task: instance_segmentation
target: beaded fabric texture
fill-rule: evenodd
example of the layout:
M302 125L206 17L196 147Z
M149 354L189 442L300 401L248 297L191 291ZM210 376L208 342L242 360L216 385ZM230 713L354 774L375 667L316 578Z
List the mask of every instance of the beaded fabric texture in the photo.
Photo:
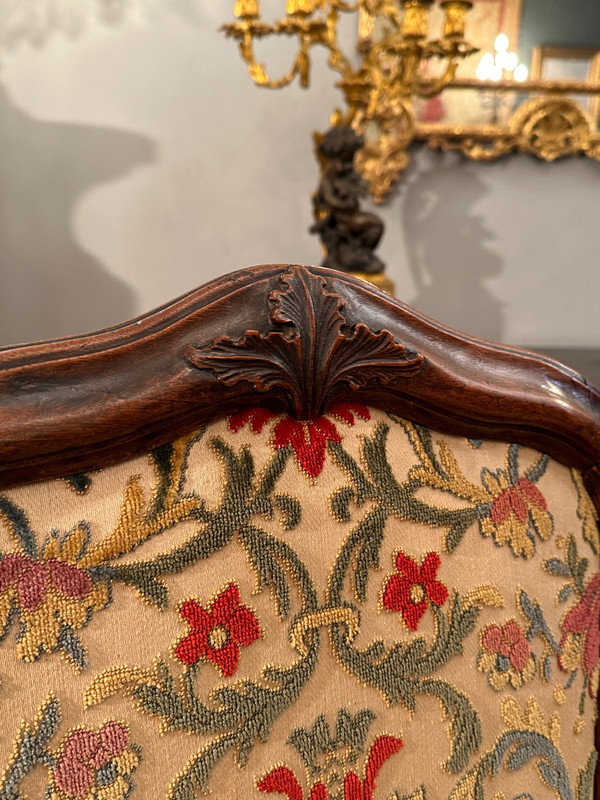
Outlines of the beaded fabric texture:
M12 489L0 495L0 800L122 800L127 797L192 800L209 791L214 798L280 797L295 800L504 800L515 798L592 800L600 643L599 520L579 474L526 447L446 436L353 402L334 405L327 414L305 422L257 408L213 423L146 456L93 473Z

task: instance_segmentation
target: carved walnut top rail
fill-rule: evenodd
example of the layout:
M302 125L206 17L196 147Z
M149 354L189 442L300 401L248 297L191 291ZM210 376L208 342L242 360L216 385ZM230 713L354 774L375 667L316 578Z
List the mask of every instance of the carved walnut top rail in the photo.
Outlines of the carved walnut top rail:
M210 419L258 404L309 419L333 402L347 396L445 432L518 442L537 448L584 472L587 488L600 504L600 395L578 374L545 357L469 337L439 325L365 283L339 272L311 267L267 265L239 271L219 279L143 317L98 333L0 349L0 485L7 486L96 468L132 457L194 429Z

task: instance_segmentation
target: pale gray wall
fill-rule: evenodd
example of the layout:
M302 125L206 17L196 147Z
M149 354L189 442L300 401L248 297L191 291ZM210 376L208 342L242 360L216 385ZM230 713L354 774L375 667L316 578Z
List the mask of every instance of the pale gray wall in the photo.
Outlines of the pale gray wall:
M318 242L306 232L311 222L310 196L318 178L311 145L312 130L326 128L328 114L339 100L323 55L318 56L309 92L293 87L275 93L253 87L233 44L216 31L230 13L231 3L174 0L147 22L123 21L108 27L91 20L74 39L57 33L36 47L22 41L0 55L0 344L81 332L114 323L147 310L214 277L239 267L266 262L319 262ZM388 229L380 250L401 298L450 325L490 338L541 346L597 346L600 342L598 255L600 248L600 165L580 159L549 165L522 156L484 166L417 149L402 189L382 212Z

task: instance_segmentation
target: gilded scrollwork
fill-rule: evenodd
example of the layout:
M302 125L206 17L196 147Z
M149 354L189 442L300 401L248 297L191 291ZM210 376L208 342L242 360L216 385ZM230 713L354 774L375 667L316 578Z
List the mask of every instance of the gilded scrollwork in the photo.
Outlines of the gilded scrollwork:
M356 169L365 180L375 203L383 203L409 164L408 147L415 141L425 141L431 148L458 151L475 161L490 161L517 151L550 161L579 154L600 161L600 131L575 96L600 96L600 85L586 81L560 81L537 78L518 83L513 80L490 81L457 76L457 68L464 58L478 50L464 39L467 16L472 3L467 0L445 0L442 4L445 16L442 38L434 41L427 38L431 0L357 0L351 3L343 0L288 0L286 17L269 26L262 21L256 0L237 0L234 12L237 21L222 26L227 36L237 39L252 80L260 86L275 88L285 86L298 76L302 87L309 87L310 49L317 43L329 50L329 66L343 76L338 86L344 94L346 109L330 116L331 125L350 125L366 142L355 158ZM474 90L481 95L490 92L496 100L506 93L514 100L517 91L529 96L504 124L468 125L416 122L413 106L420 99L435 97L448 88ZM290 73L273 80L254 56L253 41L274 33L298 38L298 52ZM342 13L358 11L358 49L362 59L358 69L352 69L351 59L342 52L337 26ZM433 75L424 66L434 57L443 59L443 67Z
M534 98L519 108L510 121L509 127L517 139L519 149L534 154L548 161L567 155L575 155L585 152L587 144L592 136L592 131L590 123L583 111L569 98L557 96Z
M467 15L472 5L471 0L446 0L443 4L445 19L439 39L429 39L428 32L433 0L321 0L287 0L285 16L271 24L264 23L256 0L238 0L234 5L235 21L223 25L224 34L238 42L241 56L254 83L261 87L277 89L286 86L298 76L302 88L309 87L312 49L317 44L327 49L329 66L341 75L338 85L344 95L347 110L333 114L332 125L351 125L358 135L364 135L367 143L358 169L369 184L369 189L377 203L382 203L408 164L407 148L413 139L414 123L411 107L413 98L427 98L437 95L454 79L459 63L478 49L464 39ZM296 56L289 72L277 78L272 77L258 59L254 49L255 41L271 36L283 35L297 42ZM357 68L353 66L353 53L345 53L339 29L342 15L356 12L359 40L356 46L362 57ZM441 61L443 66L433 77L424 66L432 60Z
M416 126L415 140L424 140L433 149L461 151L465 156L478 161L490 161L513 152L525 153L550 161L573 155L582 155L600 161L600 132L596 131L585 113L574 100L559 95L532 98L521 105L513 115L506 126L492 125L483 126L423 125Z
M384 201L409 164L408 147L414 138L416 127L415 118L410 98L398 98L393 102L388 102L385 115L380 118L377 137L370 136L369 125L365 131L365 145L357 154L355 161L357 169L367 182L375 203L379 204Z

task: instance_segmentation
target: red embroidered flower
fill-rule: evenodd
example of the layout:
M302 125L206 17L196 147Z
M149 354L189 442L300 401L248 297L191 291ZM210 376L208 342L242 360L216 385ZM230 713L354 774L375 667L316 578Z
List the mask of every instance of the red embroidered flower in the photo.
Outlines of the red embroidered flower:
M292 445L301 469L311 477L317 477L323 469L328 441L341 442L342 438L333 423L325 417L320 416L310 420L299 420L286 415L274 428L274 445L277 450Z
M560 667L566 672L577 668L581 665L585 674L590 678L589 687L590 693L593 697L592 674L598 665L600 658L600 573L596 573L590 580L581 599L567 614L562 625L562 635L560 643L562 651L559 661Z
M291 800L303 800L304 796L303 790L292 770L285 766L281 766L273 769L267 774L256 784L259 791L270 794L284 794ZM313 785L309 798L309 800L327 800L327 793L326 788L323 783L319 781Z
M367 406L354 402L339 402L331 405L328 410L328 414L342 421L351 426L355 425L355 419L354 414L366 421L371 420L370 412Z
M275 426L273 430L274 437L273 442L275 449L283 449L289 446L293 447L300 467L308 475L313 478L317 477L323 469L328 441L341 442L342 438L333 422L325 416L321 415L309 420L302 420L286 415ZM230 429L237 433L248 421L253 432L261 433L265 423L277 416L266 409L256 408L243 411L229 417L228 424ZM355 425L355 414L365 420L371 419L369 409L360 403L350 402L337 402L330 407L327 414L351 426Z
M429 600L438 606L443 605L448 596L448 590L440 581L436 580L437 571L441 563L438 553L432 552L426 555L421 567L411 558L400 551L396 557L396 567L399 574L393 575L385 585L383 593L383 605L388 610L401 612L407 627L413 631L417 630L418 624L427 609Z
M175 650L175 657L186 665L193 665L203 656L218 666L224 676L231 676L237 669L240 657L240 647L248 646L261 636L257 618L252 610L240 603L239 589L235 583L230 583L216 598L207 612L196 599L192 599L184 602L179 609L181 616L187 620L191 629L190 634L180 641Z
M261 433L263 428L266 423L277 416L276 414L267 409L258 407L239 412L233 415L228 418L228 426L231 431L236 432L239 430L248 422L253 433Z
M361 782L355 773L351 772L346 775L344 782L344 800L372 800L378 774L383 764L403 747L403 742L399 738L388 735L384 735L377 738L371 749L365 771L365 779Z
M345 775L343 800L372 800L376 784L376 779L383 764L403 746L402 740L386 734L377 738L371 749L366 766L364 779L361 781L355 772L349 772ZM285 766L281 766L273 769L256 784L259 791L267 793L277 793L286 795L289 800L304 800L304 794L301 786L291 769ZM317 781L312 787L308 800L328 800L328 795L326 787L321 781Z

